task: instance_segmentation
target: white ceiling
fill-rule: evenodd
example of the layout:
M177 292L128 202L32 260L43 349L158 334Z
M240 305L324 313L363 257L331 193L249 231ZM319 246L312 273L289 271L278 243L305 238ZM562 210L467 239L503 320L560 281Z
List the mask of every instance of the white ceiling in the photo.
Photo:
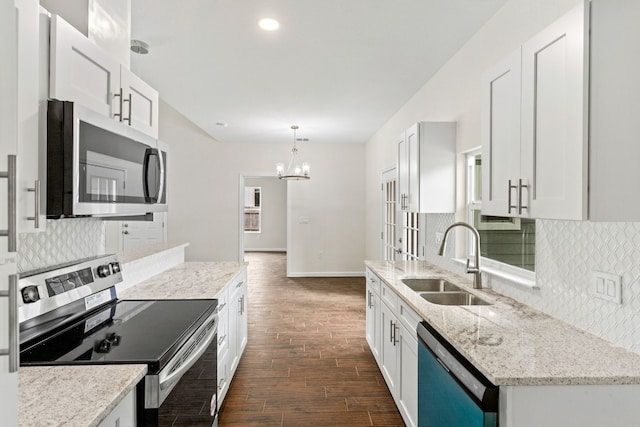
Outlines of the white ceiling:
M298 137L317 143L362 143L367 141L507 0L132 0L132 38L146 41L150 46L150 53L143 56L133 54L131 68L160 92L163 99L219 141L237 143L292 142L291 124L299 124ZM266 32L256 26L261 17L272 17L281 21L280 31ZM216 126L216 122L228 123L228 127Z

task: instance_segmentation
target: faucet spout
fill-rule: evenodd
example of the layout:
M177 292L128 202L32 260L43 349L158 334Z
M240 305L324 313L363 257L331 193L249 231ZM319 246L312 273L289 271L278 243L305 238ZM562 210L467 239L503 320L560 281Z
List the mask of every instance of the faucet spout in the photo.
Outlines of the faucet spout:
M473 287L477 289L482 289L482 279L480 265L480 236L478 230L471 225L465 222L455 222L448 227L445 231L438 253L439 256L443 256L446 248L447 237L451 229L460 226L469 229L472 233L474 237L475 254L474 259L474 265L470 267L470 260L467 258L466 268L466 272L474 275Z

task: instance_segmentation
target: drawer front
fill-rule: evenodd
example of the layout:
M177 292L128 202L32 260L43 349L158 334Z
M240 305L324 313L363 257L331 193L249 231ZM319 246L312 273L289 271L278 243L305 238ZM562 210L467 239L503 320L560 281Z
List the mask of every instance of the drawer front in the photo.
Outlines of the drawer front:
M380 295L380 289L381 281L379 277L371 270L368 267L366 270L366 276L367 284L370 286L371 290L375 292L376 294Z
M399 309L397 314L399 319L409 331L416 331L417 325L423 320L405 301L400 301L399 305Z
M397 311L398 303L398 296L386 283L382 282L381 285L381 291L380 295L382 300L387 304L390 309L395 312Z
M246 267L241 273L236 276L229 287L229 298L232 299L237 297L247 285L247 278Z
M219 360L224 357L229 350L229 312L228 307L224 307L219 313L218 334L217 332L218 341L217 352Z

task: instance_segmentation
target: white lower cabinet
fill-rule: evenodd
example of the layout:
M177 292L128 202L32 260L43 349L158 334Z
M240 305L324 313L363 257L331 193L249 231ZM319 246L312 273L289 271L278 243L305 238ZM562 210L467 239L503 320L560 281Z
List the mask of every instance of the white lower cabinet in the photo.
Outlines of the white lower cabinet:
M371 275L367 275L366 296L367 299L366 304L366 339L373 354L377 361L380 358L381 344L380 305L379 288L380 284L379 280L372 272Z
M381 281L371 270L367 269L366 328L366 337L368 343L390 391L407 426L418 426L418 345L416 331L417 325L422 319L398 297L392 289Z
M218 294L219 319L218 328L218 406L220 407L228 391L232 379L237 369L241 357L247 344L248 334L247 309L247 284L245 268L233 281Z
M115 427L136 426L136 388L134 387L118 404L105 419L98 424L98 427Z

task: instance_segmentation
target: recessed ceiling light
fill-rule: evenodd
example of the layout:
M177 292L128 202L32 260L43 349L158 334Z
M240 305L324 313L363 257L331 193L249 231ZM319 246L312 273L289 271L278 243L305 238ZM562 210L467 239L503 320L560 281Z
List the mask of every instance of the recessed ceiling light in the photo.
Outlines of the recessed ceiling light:
M277 20L270 18L264 18L260 20L259 19L258 24L260 28L266 31L274 31L280 28L280 24Z

